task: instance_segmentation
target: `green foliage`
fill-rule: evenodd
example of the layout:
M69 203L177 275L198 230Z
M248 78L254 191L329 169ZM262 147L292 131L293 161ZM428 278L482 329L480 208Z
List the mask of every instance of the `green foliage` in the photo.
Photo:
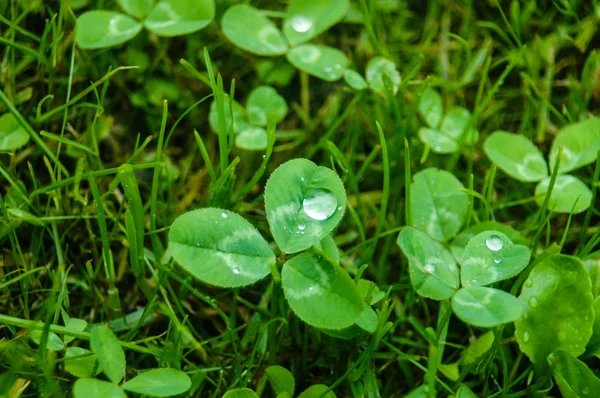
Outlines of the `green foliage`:
M452 298L452 307L457 316L463 321L475 326L484 327L492 327L519 319L523 313L523 309L520 303L514 296L499 290L490 288L475 286L471 286L460 289Z
M116 384L120 382L124 376L126 364L125 358L125 354L117 338L111 330L107 326L99 325L92 329L91 336L90 346L97 359L99 365L110 381Z
M548 356L548 361L554 369L554 378L561 392L563 397L570 398L589 396L591 397L600 395L600 380L585 364L570 353L563 350L558 350Z
M348 60L344 53L334 48L322 45L308 44L304 44L290 50L287 54L287 58L290 63L300 70L326 81L332 82L338 80L342 77L345 70L348 64Z
M151 369L146 372L142 373L127 381L122 385L122 389L135 393L157 397L166 397L181 394L189 390L192 383L188 375L177 369L167 368L161 369Z
M117 398L126 398L127 394L122 389L116 385L105 381L89 378L80 378L75 383L73 387L73 398L104 398L108 397Z
M18 149L27 144L29 140L29 136L26 130L20 124L16 118L11 114L8 113L0 116L0 152L6 152Z
M283 32L291 46L296 46L310 40L319 35L340 21L345 15L349 5L349 0L292 0L289 3L283 24Z
M550 169L553 169L556 163L560 147L562 146L563 150L558 172L565 173L572 171L589 164L595 161L597 153L600 149L600 118L593 118L581 122L569 125L562 129L557 135L553 142L549 157L549 161Z
M295 382L294 377L290 371L283 367L279 366L271 366L267 368L266 367L265 372L276 396L286 393L291 397L294 393L295 387Z
M76 40L79 46L84 49L95 49L115 46L127 42L137 35L142 29L142 24L134 19L126 15L117 12L104 10L96 10L87 12L78 17L78 27L76 35Z
M388 90L395 94L397 93L401 79L401 77L394 62L384 57L375 57L368 62L366 69L366 79L371 89L376 92L383 94Z
M542 154L536 146L524 136L513 134L503 131L496 131L488 136L484 143L484 149L487 155L497 166L511 177L523 182L536 182L544 179L548 177L548 168Z
M240 389L236 389L230 390L225 393L222 398L258 398L258 395L253 391L247 388L238 388Z

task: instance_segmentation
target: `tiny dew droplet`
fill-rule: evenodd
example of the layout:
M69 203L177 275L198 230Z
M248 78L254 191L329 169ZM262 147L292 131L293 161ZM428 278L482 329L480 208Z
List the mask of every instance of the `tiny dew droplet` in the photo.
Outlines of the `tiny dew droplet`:
M311 286L309 287L309 291L311 291L315 288L312 286Z
M526 280L524 284L527 287L531 287L533 285L533 281L529 278L527 279Z
M497 256L494 260L494 261L496 264L500 264L502 262L502 258L498 257Z
M240 273L240 270L237 268L233 268L232 272L237 275L241 274Z
M503 247L503 239L496 235L492 235L488 237L486 241L486 245L490 250L494 251L498 251L502 249Z
M531 297L528 301L529 304L532 308L537 306L538 305L538 301L536 297Z
M301 224L298 224L298 228L301 232L302 231L306 228L306 225L303 223L299 223Z
M324 221L333 215L338 205L337 203L337 199L331 191L324 189L316 189L309 192L303 200L303 209L306 215L315 220Z
M303 181L304 183L305 179L304 177L300 177L301 181Z
M290 23L292 27L295 31L300 33L304 33L310 30L311 29L313 24L311 20L307 17L303 15L296 15L291 19Z
M529 338L529 334L526 330L523 334L523 340L524 342L528 342Z
M339 205L341 206L338 206L337 210L340 211L344 210L343 209L343 206Z
M221 215L223 218L227 218L228 217L227 213L223 212L222 211Z

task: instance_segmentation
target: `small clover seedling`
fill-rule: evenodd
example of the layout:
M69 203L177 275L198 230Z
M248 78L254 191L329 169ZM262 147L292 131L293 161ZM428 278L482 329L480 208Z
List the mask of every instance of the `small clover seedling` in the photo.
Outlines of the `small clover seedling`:
M20 148L25 145L26 145L30 138L28 133L11 113L7 113L0 116L0 152L6 152L13 151Z
M554 212L578 214L586 210L591 206L592 192L582 181L573 176L564 174L594 162L596 158L596 154L600 147L600 119L590 119L563 128L554 140L549 157L549 166L538 148L529 140L521 135L517 135L502 131L497 131L488 136L484 143L484 150L491 161L512 178L524 182L538 182L535 191L535 200L538 205L542 206L547 195L551 178L548 174L548 169L552 170L557 161L559 149L562 145L563 150L556 180L547 207Z
M145 27L150 31L160 36L174 36L185 35L202 29L213 20L215 13L214 0L118 0L119 5L128 15L113 11L103 10L87 11L78 17L76 39L77 44L83 49L95 49L116 46L132 39Z
M283 291L291 308L302 320L318 328L339 330L357 325L361 329L373 332L377 324L377 316L365 300L358 287L338 263L339 253L330 235L342 218L346 204L346 195L342 180L330 169L321 167L306 159L296 159L284 163L275 170L267 182L265 190L265 206L270 230L280 250L287 254L301 253L290 258L282 265L281 280ZM268 243L252 225L239 215L229 211L213 208L192 211L182 215L174 221L169 233L169 246L174 259L188 272L203 282L222 287L239 287L248 285L263 279L270 271L279 280L279 271L275 272L276 258Z

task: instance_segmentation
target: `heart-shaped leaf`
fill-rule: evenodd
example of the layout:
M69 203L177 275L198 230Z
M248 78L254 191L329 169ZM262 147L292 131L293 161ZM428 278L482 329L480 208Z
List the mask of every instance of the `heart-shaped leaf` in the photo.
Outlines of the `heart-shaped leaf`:
M523 313L523 309L521 304L517 298L503 291L491 288L475 286L471 286L460 289L452 298L452 306L454 311L459 318L465 322L478 327L493 327L519 319Z
M549 156L550 169L554 169L560 146L563 145L563 151L559 167L559 173L566 173L586 165L592 163L596 160L597 153L600 149L600 118L594 118L570 125L564 128L559 132L554 141Z
M93 11L88 11L79 16L77 22L76 41L79 46L84 49L91 49L104 48L119 45L131 39L139 33L142 28L142 24L129 16L117 12L102 10L95 10Z
M143 19L147 15L151 8L154 3L154 0L117 0L117 2L124 11L128 14L138 19Z
M401 79L400 75L394 62L384 57L377 57L370 60L366 68L366 79L373 91L383 94L386 93L386 88L384 78L384 74L391 83L390 89L394 94L397 93Z
M149 12L144 21L144 25L150 30L160 36L165 36L169 37L183 35L198 31L208 25L213 19L215 15L215 7L214 0L159 0Z
M355 284L346 272L339 266L320 253L306 253L298 254L285 263L282 270L282 287L291 309L297 314L300 319L313 326L328 329L342 329L355 323L363 311L363 300Z
M437 129L439 126L443 116L443 104L441 95L435 90L431 88L427 88L422 94L419 102L418 109L420 115L431 129Z
M355 90L360 91L366 89L368 86L368 84L362 76L357 72L353 70L346 69L343 75L346 82L349 86Z
M554 367L554 371L553 375L560 390L563 397L600 397L600 380L586 364L567 351L559 350L549 355L548 360L549 364Z
M293 375L290 371L283 367L279 366L270 366L265 369L265 373L274 391L277 396L282 393L287 392L291 396L293 396L295 387L295 380Z
M275 257L268 244L256 229L251 224L238 214L225 210L213 208L193 210L180 216L172 224L169 234L169 247L174 258L185 270L200 280L213 285L224 287L236 287L248 285L257 281L269 274L271 264L275 264Z
M511 177L519 181L526 182L536 182L547 178L548 174L548 170L546 162L542 154L536 146L528 139L521 135L513 134L503 131L495 131L484 141L484 150L489 158L494 163L503 171Z
M343 19L349 6L349 0L291 0L288 6L286 15L283 24L283 32L292 47L308 41L320 34Z
M288 109L287 104L284 98L278 94L274 88L269 86L259 86L252 90L248 98L247 105L247 113L249 122L256 126L266 126L269 113L274 113L275 117L275 123L279 123L286 116Z
M296 159L287 162L278 167L272 174L265 187L265 206L270 229L277 244L284 253L295 253L308 248L316 244L333 230L342 218L346 204L346 195L342 181L332 169L318 166L308 159Z
M332 82L341 78L348 64L348 60L344 53L337 49L323 45L305 44L291 49L287 54L288 61L297 68L323 80Z
M93 378L80 378L75 383L73 387L73 398L104 398L108 397L115 398L127 398L127 394L118 386L109 382L104 381Z
M532 271L524 283L519 300L526 309L524 317L515 323L515 335L520 348L536 366L539 371L544 372L548 366L546 359L548 355L557 350L563 349L577 356L583 353L592 333L594 317L590 278L584 266L578 258L565 255L552 255L539 263Z
M505 235L498 231L491 230L482 232L477 235L470 240L464 251L461 272L461 280L463 286L484 286L513 277L523 270L529 264L530 254L529 249L523 245L514 245L512 241Z
M469 145L473 145L478 139L478 131L473 128L466 130L470 116L470 112L466 108L456 107L450 110L443 118L440 128L437 130L429 128L420 128L418 134L422 142L430 147L434 153L447 154L457 152L463 143Z
M233 117L233 130L236 134L250 127L247 117L246 111L241 104L240 104L235 100L231 100L228 96L224 96L224 108L226 132L228 131L232 122L232 115ZM215 133L220 134L224 133L221 128L218 115L217 102L213 101L211 104L209 114L209 123L211 128Z
M159 368L148 370L125 382L122 386L124 390L143 395L155 397L167 397L182 394L190 389L192 384L189 376L185 373L179 370L170 368Z
M91 334L90 346L105 374L111 382L118 384L124 376L126 364L125 354L117 338L110 328L104 325L98 325L92 329Z
M25 145L29 140L29 135L25 129L12 114L8 113L0 116L0 152L11 151L19 148Z
M465 187L454 175L448 172L434 168L428 168L414 175L411 192L412 214L415 226L436 240L441 241L446 241L453 237L461 228L465 220L469 206L467 194L459 191Z
M427 235L415 228L411 227L406 227L400 233L397 240L398 244L409 261L409 270L411 281L413 287L419 295L436 300L442 300L450 298L456 291L459 287L459 272L454 259L450 253L440 243L433 240Z
M586 210L590 207L592 198L592 192L582 181L575 177L570 175L559 175L556 179L548 204L548 209L554 212L561 213L570 213L577 214ZM537 185L535 192L535 200L538 205L542 206L548 191L550 180L550 176Z
M236 147L246 150L257 151L263 150L267 148L268 136L266 130L260 127L249 127L239 133L235 138L235 143Z
M224 35L235 45L247 51L258 55L267 56L275 56L285 54L288 50L288 45L282 34L273 23L258 10L250 5L242 4L238 4L228 9L225 13L221 22Z

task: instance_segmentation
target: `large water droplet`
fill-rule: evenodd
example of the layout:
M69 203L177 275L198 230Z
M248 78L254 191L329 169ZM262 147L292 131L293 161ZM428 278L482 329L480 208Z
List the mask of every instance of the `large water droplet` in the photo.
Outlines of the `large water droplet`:
M537 306L538 305L538 301L536 297L531 297L528 301L529 304L532 308Z
M336 210L338 205L336 196L331 191L324 189L317 189L308 193L308 194L303 201L303 210L312 219L321 221L330 218Z
M523 340L525 343L528 342L529 338L529 334L526 330L523 334Z
M303 15L295 15L290 21L291 26L295 31L300 33L304 33L308 31L312 28L313 23L312 23L311 19Z
M240 273L240 270L237 268L233 268L232 272L237 275L241 274Z
M503 239L496 235L492 235L488 237L486 241L486 245L490 250L494 251L498 251L502 249L503 247Z

